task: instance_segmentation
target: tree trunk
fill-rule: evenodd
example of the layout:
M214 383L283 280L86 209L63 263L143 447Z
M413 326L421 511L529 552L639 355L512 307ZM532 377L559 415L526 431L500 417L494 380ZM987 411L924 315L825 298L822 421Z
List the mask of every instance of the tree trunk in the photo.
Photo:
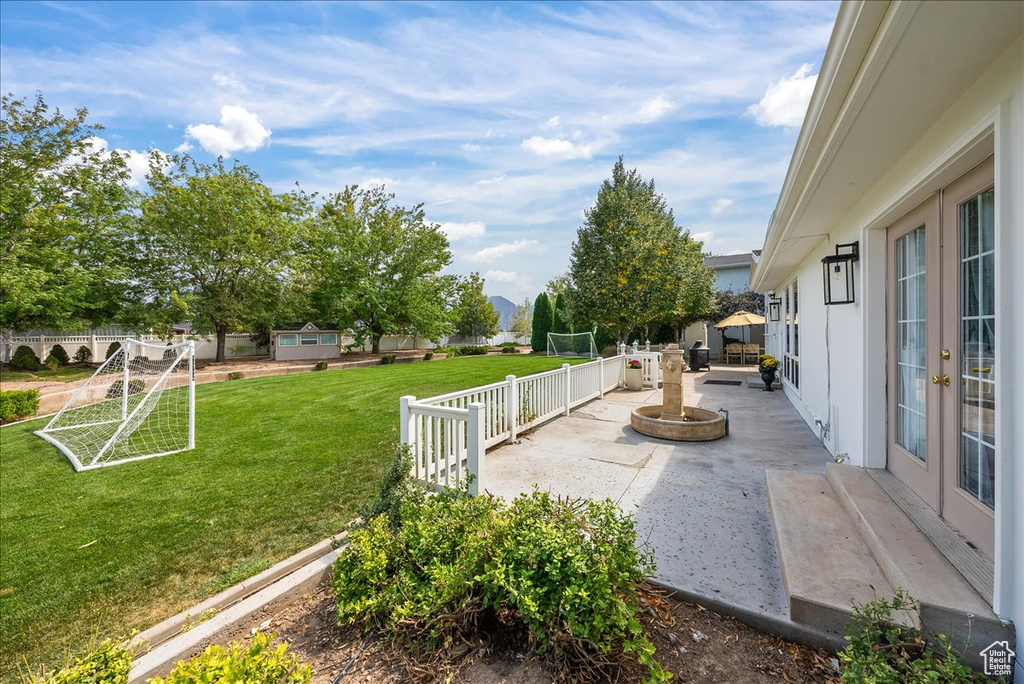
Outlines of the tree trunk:
M217 345L216 352L216 362L224 362L225 360L226 337L227 331L227 324L216 324Z
M371 335L371 353L376 354L380 353L380 342L383 334L373 333Z

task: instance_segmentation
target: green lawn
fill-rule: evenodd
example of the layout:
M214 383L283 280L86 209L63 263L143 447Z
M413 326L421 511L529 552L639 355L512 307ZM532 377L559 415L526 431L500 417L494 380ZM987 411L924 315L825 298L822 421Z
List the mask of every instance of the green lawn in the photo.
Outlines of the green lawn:
M203 385L197 388L197 448L193 451L77 474L59 451L31 433L43 425L41 420L2 429L0 442L0 677L12 680L16 664L62 661L67 652L81 649L93 639L144 628L340 530L375 492L376 482L390 455L387 443L397 435L399 396L407 394L424 397L502 380L507 374L526 375L558 367L565 359L512 355L467 358L313 373Z
M80 366L75 365L60 367L54 370L22 371L14 370L7 366L0 367L0 383L26 381L31 382L36 381L40 382L49 381L70 382L89 377L95 373L96 368L91 366Z

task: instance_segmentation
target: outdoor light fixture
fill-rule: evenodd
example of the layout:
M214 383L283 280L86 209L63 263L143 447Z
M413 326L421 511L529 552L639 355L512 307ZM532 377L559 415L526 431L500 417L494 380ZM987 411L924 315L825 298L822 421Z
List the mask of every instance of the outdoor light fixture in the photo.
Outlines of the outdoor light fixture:
M835 248L835 254L823 257L824 301L825 305L854 303L855 299L853 263L859 260L859 242L844 244L837 244Z
M769 316L769 320L773 322L778 322L780 319L781 303L781 299L777 297L773 295L768 305Z

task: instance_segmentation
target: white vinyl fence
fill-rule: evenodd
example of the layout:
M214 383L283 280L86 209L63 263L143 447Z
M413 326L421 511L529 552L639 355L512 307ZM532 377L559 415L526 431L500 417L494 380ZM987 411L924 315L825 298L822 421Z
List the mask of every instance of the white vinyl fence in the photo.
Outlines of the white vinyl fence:
M10 347L5 342L0 350L0 359L8 359L20 345L29 346L41 361L48 356L55 345L61 344L70 357L74 357L79 347L86 346L91 352L91 361L100 362L105 359L108 347L114 342L122 343L125 339L131 339L152 344L177 344L194 339L197 359L213 359L216 355L216 339L212 337L208 339L200 337L176 335L169 339L151 335L110 334L106 335L86 334L82 335L61 335L17 336L10 338ZM250 334L227 334L225 355L229 358L246 358L267 356L268 352L265 347L259 347L250 338Z
M485 450L507 440L515 440L520 433L561 415L568 415L571 409L597 398L622 384L626 360L640 358L645 364L645 379L656 388L659 375L660 352L640 352L574 365L565 364L559 369L520 378L510 374L504 381L420 400L408 395L400 398L400 435L402 444L409 445L413 461L412 473L416 480L436 488L459 487L468 481L468 491L472 496L483 492L485 477Z

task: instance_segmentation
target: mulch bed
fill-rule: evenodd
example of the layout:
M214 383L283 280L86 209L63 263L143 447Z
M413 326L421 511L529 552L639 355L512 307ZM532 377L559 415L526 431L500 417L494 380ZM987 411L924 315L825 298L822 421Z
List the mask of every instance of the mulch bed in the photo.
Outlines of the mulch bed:
M217 635L218 644L248 637L252 629L258 626L290 644L289 649L312 666L316 684L378 684L386 682L464 682L468 684L542 684L558 681L568 681L529 649L522 634L495 625L472 643L449 644L429 662L414 658L405 651L357 628L337 626L330 586L325 582L313 591L287 603L271 604L243 624ZM802 646L758 631L699 606L674 600L652 591L648 596L648 609L642 618L645 630L656 647L656 657L673 676L672 682L721 684L828 683L839 681L829 653ZM635 663L626 663L608 682L642 682L644 670Z

